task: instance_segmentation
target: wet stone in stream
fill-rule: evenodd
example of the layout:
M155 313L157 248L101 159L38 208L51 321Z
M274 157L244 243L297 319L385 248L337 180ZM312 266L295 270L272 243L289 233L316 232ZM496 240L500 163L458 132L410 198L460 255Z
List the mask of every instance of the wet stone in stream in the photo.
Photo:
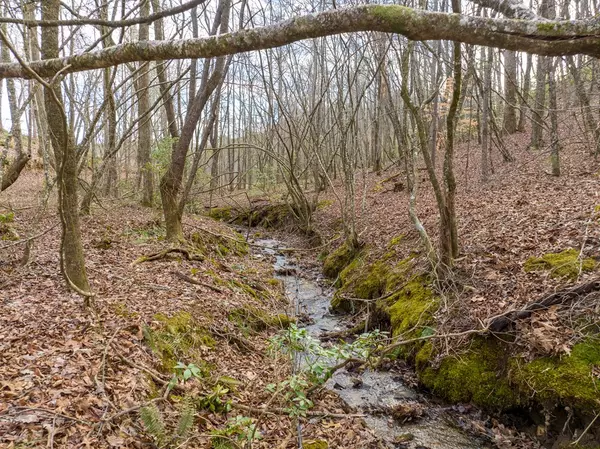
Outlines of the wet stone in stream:
M462 432L444 419L444 414L437 405L424 402L416 391L405 384L401 375L393 370L385 371L365 370L361 372L350 372L341 368L326 382L325 387L334 392L349 406L365 414L365 423L391 448L424 449L473 449L490 447L477 439ZM294 308L303 319L298 320L314 338L322 338L325 333L336 332L345 329L341 316L329 313L329 306L332 295L322 289L315 280L298 277L300 270L288 261L286 256L278 252L276 248L284 246L275 240L257 240L255 243L264 247L264 253L275 257L274 268L278 278L283 280L289 297L294 303Z

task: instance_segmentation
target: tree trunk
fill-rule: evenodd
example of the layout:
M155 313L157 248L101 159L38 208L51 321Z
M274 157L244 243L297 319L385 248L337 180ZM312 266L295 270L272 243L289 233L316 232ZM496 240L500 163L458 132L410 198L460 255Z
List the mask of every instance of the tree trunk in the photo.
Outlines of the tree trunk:
M138 153L139 169L141 174L142 194L141 204L145 206L152 206L153 202L153 175L151 165L152 123L150 115L145 116L150 108L150 63L144 63L140 68L140 75L138 79L138 116L140 120L138 131ZM149 40L149 24L146 23L139 26L139 41L145 41ZM150 3L145 0L141 0L142 4L140 10L141 17L149 16Z
M226 61L226 57L219 57L214 63L214 69L209 78L208 72L211 60L204 60L205 66L201 85L193 101L188 108L184 124L181 131L181 136L173 145L171 160L166 172L161 180L160 189L166 228L166 238L170 241L180 241L184 239L182 223L182 212L179 206L179 196L181 189L186 159L192 138L199 119L213 91L219 86ZM220 12L216 16L214 29L216 33L216 25L220 24L220 34L226 33L229 26L230 0L223 0L219 6Z
M520 108L518 128L518 132L524 132L527 115L527 111L529 108L528 104L530 96L531 78L532 58L532 54L527 54L526 61L526 67L524 75L524 81L520 103Z
M509 134L514 134L517 130L516 102L517 98L517 88L516 84L517 80L517 63L516 52L507 50L504 53L504 58L505 74L504 81L505 85L504 94L505 98L504 115L503 127L505 132Z
M481 114L482 118L481 123L481 179L483 182L487 182L489 178L490 168L490 131L489 122L491 117L490 110L491 73L491 69L493 57L493 52L492 48L487 48L487 56L484 57L484 77L482 89L482 101ZM482 53L485 55L486 49L482 49Z
M56 83L52 89L46 88L44 95L52 146L54 153L57 170L57 179L59 199L59 211L62 227L61 251L60 255L62 271L70 287L87 297L91 296L86 272L78 210L78 194L77 190L78 160L73 138L69 133L62 98L62 91L60 83ZM59 57L59 34L58 27L43 27L42 32L42 59L49 59ZM42 19L47 20L58 20L59 16L60 0L45 0L41 2L42 8Z

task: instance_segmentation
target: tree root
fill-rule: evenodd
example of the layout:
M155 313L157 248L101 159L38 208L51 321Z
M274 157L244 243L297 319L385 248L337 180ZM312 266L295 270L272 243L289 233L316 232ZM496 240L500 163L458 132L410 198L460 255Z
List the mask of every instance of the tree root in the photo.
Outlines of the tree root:
M560 305L571 302L583 295L600 290L600 278L571 288L561 290L546 296L539 300L529 304L520 310L513 310L496 316L489 319L487 328L492 332L501 332L505 330L512 324L518 320L525 319L531 316L534 311L546 309L554 305Z
M168 248L164 250L150 255L142 256L132 263L135 265L145 262L153 261L165 258L168 255L172 253L178 253L184 256L187 260L192 261L204 261L205 259L204 255L192 252L184 248Z
M182 273L176 271L172 271L172 274L185 281L192 284L202 286L211 290L217 293L224 293L224 291L223 290L192 278Z

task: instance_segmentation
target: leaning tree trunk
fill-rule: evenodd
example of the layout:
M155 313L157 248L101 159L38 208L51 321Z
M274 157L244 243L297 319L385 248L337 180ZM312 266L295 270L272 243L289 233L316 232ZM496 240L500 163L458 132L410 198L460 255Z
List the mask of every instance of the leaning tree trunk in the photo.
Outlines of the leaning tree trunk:
M50 88L45 89L44 96L49 128L57 170L57 179L59 202L58 206L62 227L61 247L60 251L61 269L70 287L87 297L91 296L86 272L78 210L78 194L77 190L78 158L73 138L68 129L64 107L62 101L62 90L59 82ZM58 58L59 54L59 32L58 27L43 27L42 32L42 59ZM43 20L58 20L59 16L60 0L45 0L41 2Z
M226 61L226 57L220 57L215 61L213 72L208 77L208 71L211 64L211 60L205 60L205 65L202 83L189 108L182 128L180 138L174 143L171 156L171 161L160 183L160 190L166 229L166 238L170 241L180 241L184 239L182 221L182 211L179 206L179 197L181 190L186 160L192 138L199 119L211 95L220 84ZM226 33L229 26L230 0L222 0L213 28L216 34L216 26L219 25L221 34Z

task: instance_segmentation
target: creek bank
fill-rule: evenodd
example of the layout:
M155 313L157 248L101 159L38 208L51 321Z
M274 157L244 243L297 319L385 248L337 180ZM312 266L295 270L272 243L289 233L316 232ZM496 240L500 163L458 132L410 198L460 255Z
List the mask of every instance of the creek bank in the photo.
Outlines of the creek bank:
M435 339L416 341L398 348L392 357L402 359L414 366L420 384L437 396L454 403L472 403L492 413L516 413L527 416L533 433L548 447L562 447L555 444L566 435L576 439L590 424L600 409L600 337L597 326L591 326L572 347L569 354L532 357L514 344L515 334L483 335L470 338L468 344L463 343L450 354ZM331 303L332 310L364 316L356 329L377 327L390 330L393 336L407 340L435 335L439 308L448 302L437 294L427 270L419 264L419 256L401 248L402 236L390 240L385 250L376 253L368 248L352 251L344 244L324 258L324 271L338 287ZM581 272L594 270L597 266L592 259L580 258L578 250L567 250L529 259L522 268L527 272L545 270L552 276L558 276L571 281ZM584 440L589 447L600 447L600 426L589 427Z
M459 412L460 419L451 419L448 408L431 401L407 384L401 363L385 371L366 370L359 373L351 368L338 370L326 383L325 387L334 392L349 406L366 414L365 423L391 448L429 448L462 449L491 447L482 440L466 433L454 424L469 418ZM284 283L288 295L293 301L299 316L303 316L308 324L304 326L312 337L324 340L330 333L343 331L346 327L342 316L330 313L331 290L320 285L316 280L296 275L301 270L289 263L286 256L279 252L277 248L282 246L277 240L258 240L254 243L261 245L265 254L274 258L275 272L284 273L278 276Z

